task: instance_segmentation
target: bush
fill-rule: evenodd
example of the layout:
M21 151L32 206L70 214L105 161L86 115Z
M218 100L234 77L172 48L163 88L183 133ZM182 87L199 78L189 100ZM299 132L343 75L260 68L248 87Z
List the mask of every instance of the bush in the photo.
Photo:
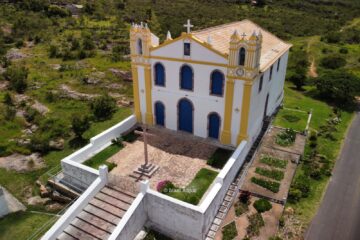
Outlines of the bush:
M68 11L68 10L56 5L50 5L47 11L47 15L51 17L53 16L58 17L66 17L71 15L70 11Z
M333 56L328 56L321 59L320 64L323 67L329 69L337 69L342 67L346 65L346 61L343 57L336 55L331 55Z
M239 201L245 204L248 204L251 196L251 193L248 191L241 191L241 193L239 197Z
M219 147L207 161L207 164L215 168L222 169L225 164L226 164L228 160L231 156L233 152L233 151L226 150Z
M222 231L223 237L222 239L225 240L233 240L238 234L236 227L235 221L234 221L229 224L223 227Z
M4 104L9 106L13 106L14 104L11 94L8 92L6 92L4 96L3 102Z
M107 95L103 95L94 99L90 104L90 107L93 113L94 117L98 120L105 120L111 118L113 114L116 110L116 104L115 100L111 97Z
M289 128L284 131L283 131L276 136L276 143L281 146L285 146L284 147L292 145L295 141L296 137L296 132L292 129Z
M260 178L252 177L251 180L254 183L262 187L271 191L271 192L275 193L279 192L280 184L280 183L268 180L265 180Z
M113 142L111 143L120 147L123 147L124 146L123 142L123 138L122 137L118 137L114 139L113 138L111 142Z
M90 120L88 116L87 115L79 114L75 114L77 115L73 115L71 123L72 132L73 131L77 138L82 138L83 133L89 129L90 127Z
M262 213L270 210L272 207L271 203L268 200L264 199L259 199L255 201L253 205L255 209L256 209L258 213Z
M172 189L176 189L175 185L170 181L168 180L162 180L164 181L160 181L157 185L157 191L163 193L167 193Z
M290 188L289 192L288 197L289 202L294 203L298 202L301 199L302 195L301 191L298 189L294 188Z
M324 36L325 41L328 43L339 43L341 40L341 34L338 32L333 31L328 33Z
M10 84L9 86L11 90L14 90L19 93L24 93L27 87L27 81L28 73L28 69L23 66L19 67L20 66L11 66L7 68L7 69L3 74L6 80L7 80L11 83Z
M235 210L235 214L238 218L240 216L249 210L248 205L245 203L238 201L240 202L236 202L234 206Z
M344 54L348 54L348 49L346 47L342 47L339 49L339 53Z
M16 111L15 107L11 106L7 106L6 105L5 110L4 116L5 120L10 121L14 120L14 119L16 115Z
M24 116L27 121L30 122L36 122L40 120L41 119L41 115L36 109L29 107L28 106L25 110Z

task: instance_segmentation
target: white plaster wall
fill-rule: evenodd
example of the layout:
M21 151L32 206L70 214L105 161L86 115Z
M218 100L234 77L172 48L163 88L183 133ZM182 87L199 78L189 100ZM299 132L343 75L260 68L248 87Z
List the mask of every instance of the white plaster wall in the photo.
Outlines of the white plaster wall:
M231 130L232 136L231 134L231 139L232 145L236 146L237 144L237 138L238 134L240 131L241 113L242 109L243 89L244 84L243 81L239 81L237 80L235 81L234 90L234 94L232 112Z
M213 62L217 64L227 64L228 60L216 53L210 50L196 42L190 39L181 39L158 49L151 51L151 56L158 57L176 58L185 59L189 59L197 61ZM191 56L184 56L183 53L183 46L184 42L190 42L191 44Z
M206 138L208 135L208 114L212 112L218 113L221 118L221 125L220 129L222 129L224 116L224 96L222 97L214 96L210 95L210 74L216 69L226 74L226 70L225 68L213 66L196 64L186 64L193 68L194 76L194 91L180 90L180 69L183 64L182 62L169 61L152 59L151 61L152 69L152 103L154 107L155 102L160 101L165 105L165 126L170 129L174 130L178 130L178 108L177 110L178 101L183 98L188 98L193 103L194 109L194 135ZM155 86L154 83L154 75L153 66L158 62L162 63L165 68L166 80L165 87ZM224 90L225 88L225 83L226 79L224 79ZM154 109L154 118L155 116L155 107Z
M277 60L274 64L272 78L269 82L270 68L267 69L263 74L263 85L262 89L260 93L258 91L259 84L261 75L258 76L253 85L252 91L251 104L251 108L249 124L249 129L248 129L250 141L253 142L257 135L261 129L267 94L269 93L269 99L267 111L267 116L272 115L276 109L281 103L283 97L279 97L283 91L286 72L288 57L288 51L282 55L280 65L279 71L277 71Z

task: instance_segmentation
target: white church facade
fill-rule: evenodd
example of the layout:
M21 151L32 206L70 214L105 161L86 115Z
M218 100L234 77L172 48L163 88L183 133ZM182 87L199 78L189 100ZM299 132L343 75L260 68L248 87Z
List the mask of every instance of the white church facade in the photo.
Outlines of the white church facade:
M159 125L174 130L185 131L200 137L216 139L226 145L236 146L243 140L254 140L261 128L264 117L272 114L281 103L283 96L283 90L288 58L288 53L291 45L282 41L272 34L264 30L249 20L217 26L194 32L190 31L191 23L185 25L189 30L173 40L169 32L165 41L159 45L159 40L146 25L132 25L130 32L132 68L133 77L135 114L138 122L150 125Z

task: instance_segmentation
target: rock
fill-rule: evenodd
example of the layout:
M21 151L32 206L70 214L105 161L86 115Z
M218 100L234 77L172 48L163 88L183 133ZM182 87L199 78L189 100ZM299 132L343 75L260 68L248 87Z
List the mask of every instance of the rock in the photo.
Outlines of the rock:
M50 198L42 198L39 196L33 196L35 197L30 197L27 201L28 205L36 206L37 205L45 205L52 201L51 200Z
M85 77L84 79L83 77L83 81L85 84L96 85L98 84L102 81L98 79L93 77Z
M94 98L100 96L97 94L90 94L80 93L71 89L69 86L62 84L60 87L60 92L61 90L60 96L62 97L74 99L79 100L90 100Z
M44 185L40 185L40 195L42 198L46 198L50 197L51 193L52 192L48 190L50 189L47 189Z
M15 60L22 59L27 57L27 55L19 51L21 50L14 48L13 48L9 50L8 51L6 55L6 58L11 61L11 60Z
M60 64L50 64L49 66L54 70L60 70L61 66Z
M2 74L7 70L1 66L0 67L0 74Z
M57 202L64 203L69 203L73 200L70 198L60 194L60 193L56 191L55 190L51 196L50 196L52 200Z
M52 212L57 212L62 209L63 209L64 206L59 203L54 203L46 205L46 210Z
M41 187L42 184L40 180L39 179L35 181L37 182L35 182L38 187Z
M32 132L36 132L37 131L39 127L37 125L33 124L34 125L31 125L30 129Z
M130 71L125 71L114 68L110 68L109 71L113 73L116 77L123 79L125 81L130 81L131 83L132 79L132 76Z
M133 102L127 99L123 98L117 102L118 104L118 105L127 107L131 106Z
M19 172L25 172L40 169L46 166L44 161L39 153L34 153L28 156L19 154L16 153L6 157L0 157L0 167L4 168L8 170L13 170Z
M36 100L35 99L33 106L32 104L32 108L33 108L39 112L40 114L44 115L50 111L49 108L44 105Z
M17 140L17 144L21 146L29 146L31 142L31 140L27 138L25 139L19 139Z
M30 135L34 133L30 130L32 129L22 129L24 130L20 131L26 135Z
M63 150L64 148L64 143L65 143L64 139L58 139L54 140L51 140L49 143L49 147L56 150Z

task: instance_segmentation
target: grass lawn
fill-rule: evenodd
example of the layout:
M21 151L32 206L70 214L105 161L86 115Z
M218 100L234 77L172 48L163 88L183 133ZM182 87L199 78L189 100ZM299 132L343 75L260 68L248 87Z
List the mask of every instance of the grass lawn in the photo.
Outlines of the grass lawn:
M308 111L313 108L313 116L310 125L310 129L319 130L321 125L325 125L327 120L332 114L332 107L326 103L313 98L313 87L306 86L304 92L294 91L292 84L287 82L285 86L285 95L284 106L288 108L297 108L304 111ZM324 177L320 180L315 180L310 178L311 184L311 190L308 197L301 199L298 203L292 204L287 202L287 206L291 206L295 209L295 213L298 219L303 222L305 227L311 220L316 213L330 177ZM333 132L336 140L334 141L324 137L318 137L318 150L319 154L325 155L332 163L334 165L340 150L347 129L354 115L352 112L343 111L341 115L341 122L337 126L337 131ZM304 163L301 162L296 172L294 179L298 176L303 174L302 167ZM306 148L309 148L308 142Z
M308 113L289 109L280 109L275 119L273 125L278 126L285 128L291 128L297 131L302 132L305 130L307 122L308 117Z
M229 159L233 153L233 151L228 150L220 148L218 148L209 159L208 158L207 164L215 168L222 169Z
M24 240L29 238L35 231L41 227L46 223L57 219L50 215L42 214L27 212L19 212L8 215L4 218L0 219L0 240L11 240L9 239L18 240ZM49 228L52 226L50 224ZM48 229L43 229L46 230Z
M111 145L100 152L91 158L87 160L83 163L84 165L89 166L93 168L98 169L100 165L104 165L103 164L107 165L109 169L107 170L111 171L115 166L116 168L116 164L107 162L108 159L119 151L124 147L117 144L113 144Z
M167 195L183 201L186 202L196 205L199 203L202 197L209 187L218 174L218 172L204 168L200 170L199 171L189 185L182 189L178 188L172 189L168 192L166 193Z

